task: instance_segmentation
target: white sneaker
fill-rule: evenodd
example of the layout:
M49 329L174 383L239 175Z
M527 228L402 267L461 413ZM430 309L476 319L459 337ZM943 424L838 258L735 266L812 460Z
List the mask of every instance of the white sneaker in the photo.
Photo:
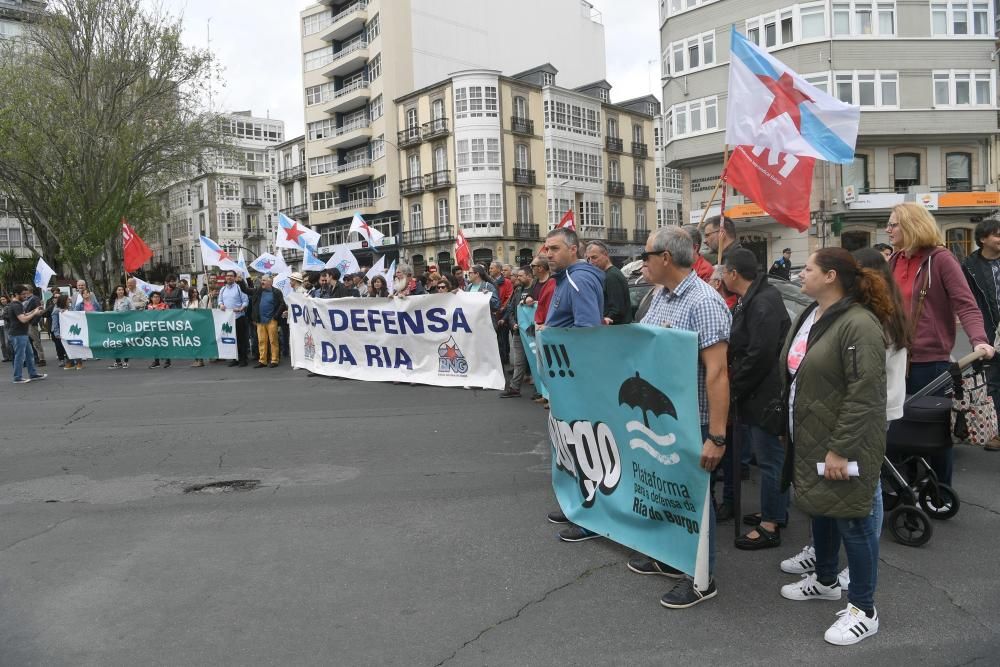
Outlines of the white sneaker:
M840 585L842 589L846 589L849 587L850 579L850 574L849 567L845 567L838 575L838 580Z
M782 586L781 595L786 599L798 601L815 599L830 600L840 600L842 591L838 582L830 586L825 586L818 582L816 573L804 574L799 582Z
M784 572L790 574L807 574L814 571L816 562L815 549L813 545L807 545L800 553L788 559L782 561L779 568Z
M871 619L862 610L849 603L845 610L838 612L838 620L825 632L824 639L829 643L840 646L853 645L878 632L879 622L877 610Z

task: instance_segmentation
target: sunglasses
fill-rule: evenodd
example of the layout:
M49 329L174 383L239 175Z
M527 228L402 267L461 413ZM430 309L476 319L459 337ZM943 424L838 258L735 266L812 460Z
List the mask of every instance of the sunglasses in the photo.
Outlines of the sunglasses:
M640 253L639 257L641 261L646 262L651 256L655 256L659 255L668 254L669 251L663 250L661 251L645 251Z
M447 291L449 290L448 286L442 285L440 285L435 287L436 290L441 291Z

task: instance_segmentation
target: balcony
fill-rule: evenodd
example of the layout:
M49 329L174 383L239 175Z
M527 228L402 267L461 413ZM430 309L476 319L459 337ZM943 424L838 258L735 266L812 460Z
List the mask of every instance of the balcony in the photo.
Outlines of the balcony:
M416 245L446 241L453 239L454 235L453 229L449 226L438 226L438 227L415 229L403 232L402 237L402 245Z
M428 140L445 136L450 132L447 118L437 118L421 126L423 139Z
M449 187L453 184L450 170L444 170L431 173L424 176L424 189L428 191L432 191Z
M370 97L369 82L364 80L358 80L334 92L333 96L328 105L324 110L327 114L347 111L364 106L368 103Z
M467 238L495 238L503 236L503 223L496 220L496 222L483 223L461 224L463 235Z
M304 204L289 207L279 211L287 217L294 219L307 219L309 216L308 206Z
M513 237L521 239L539 239L539 227L537 224L515 223L513 226Z
M323 75L329 78L346 75L363 67L367 64L369 56L368 44L365 39L361 38L343 46L340 50L332 54L330 62L321 68Z
M580 229L579 235L581 238L589 240L607 240L607 229L604 227L591 227L585 226Z
M533 170L514 168L513 171L513 181L515 184L533 186L536 184L535 171Z
M647 241L650 232L649 228L641 227L633 230L633 242L643 244Z
M420 128L416 126L397 131L397 144L400 149L420 144L422 140Z
M621 242L623 243L628 241L628 231L620 228L610 228L608 232L607 240L613 242Z
M423 178L419 175L399 180L400 195L408 196L422 193L424 189Z
M243 197L241 201L242 201L242 206L246 208L263 208L263 200L259 198Z
M608 180L607 183L607 194L614 196L624 196L625 192L625 186L623 182L619 181L612 181Z
M374 175L371 158L363 158L347 163L338 164L333 172L328 175L328 183L333 186L350 184L371 179Z
M608 152L623 153L623 142L621 138L608 136L610 137L606 137L606 149Z
M278 181L283 184L285 183L294 181L306 177L305 168L304 163L290 168L282 170L278 173Z
M244 238L249 241L260 240L264 239L266 235L264 230L258 227L254 227L246 229L244 234Z
M338 202L331 208L326 210L336 213L351 213L358 212L365 216L375 214L377 211L376 204L378 200L368 197L355 199L344 202Z
M534 135L534 130L533 121L526 118L515 116L511 116L511 132L515 134L530 135Z
M331 18L329 26L317 35L324 41L341 41L363 30L368 19L367 0L359 0Z
M345 149L366 144L372 139L372 133L369 118L365 118L348 123L335 129L333 137L329 139L325 145L331 149Z
M644 158L648 157L648 149L647 144L633 141L631 145L631 149L633 157Z
M649 199L649 186L635 184L633 187L633 194L635 198L640 199Z

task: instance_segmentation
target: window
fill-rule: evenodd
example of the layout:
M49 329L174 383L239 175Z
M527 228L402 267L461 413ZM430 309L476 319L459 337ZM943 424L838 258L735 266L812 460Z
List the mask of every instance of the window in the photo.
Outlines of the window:
M747 19L746 28L748 40L766 49L783 47L801 41L827 37L825 3L812 3L807 5L797 5L759 16Z
M613 159L609 161L608 180L612 182L621 182L620 168L620 164L617 159Z
M527 145L523 144L517 144L515 147L515 169L526 170L530 169L529 149Z
M502 221L502 207L501 194L483 194L463 195L459 196L459 222L464 226L479 228L498 226Z
M670 139L706 132L718 130L717 96L692 101L687 103L675 105L668 112Z
M412 154L408 156L408 177L412 179L415 178L419 178L421 174L421 168L419 154Z
M449 210L449 202L447 198L439 198L436 203L436 223L437 227L447 227L450 225Z
M577 218L582 228L604 228L604 205L602 201L589 201L585 200L578 203Z
M958 191L967 192L972 190L971 163L971 154L964 152L953 152L946 154L946 187L948 191Z
M455 88L455 112L456 118L469 117L498 117L498 95L496 86L469 86L468 88Z
M643 161L636 161L634 165L634 184L640 186L645 185L645 173L644 168Z
M447 171L448 167L447 160L447 152L445 146L439 146L434 149L433 160L434 172L442 172Z
M239 181L232 179L220 179L216 184L216 192L218 200L227 201L238 201L240 197Z
M609 208L610 228L615 229L621 229L622 223L621 205L617 202L612 202Z
M547 72L542 72L542 86L550 86L554 85L554 74Z
M632 141L636 143L644 143L644 134L642 125L638 124L632 124Z
M246 170L255 173L261 173L265 171L267 162L266 162L264 153L256 151L244 151L244 162Z
M383 113L383 97L380 93L370 104L369 109L369 117L372 122L382 117Z
M331 24L332 20L332 13L328 10L326 11L310 15L303 18L303 36L308 36L319 32Z
M602 184L603 161L601 152L597 149L590 151L574 150L567 148L562 148L558 147L546 149L546 169L547 177Z
M636 229L646 229L646 208L644 204L638 204L636 208L636 223L635 225Z
M381 54L379 53L374 56L369 62L367 66L367 80L370 82L375 80L381 76Z
M950 70L933 72L933 79L934 103L936 107L961 106L994 106L993 79L991 72L986 70L976 71L962 71Z
M331 154L309 159L309 176L317 176L331 173L335 170L336 162L335 156Z
M239 231L240 221L240 216L238 211L227 210L223 210L218 213L218 222L219 230L223 232L235 232Z
M444 101L440 99L435 99L432 104L431 109L431 114L432 120L439 120L445 117L444 105Z
M305 71L315 70L328 64L333 61L333 46L328 46L316 50L310 51L305 54Z
M668 46L668 50L672 55L672 71L673 75L700 68L715 65L714 31L693 36L684 40L672 43Z
M335 87L331 81L317 86L307 87L305 93L307 106L318 104L328 101L332 98Z
M544 119L546 129L554 129L587 136L601 137L601 117L598 109L555 100L551 101L545 100L543 104Z
M485 170L498 171L500 167L499 144L499 139L487 138L461 140L456 142L458 171L462 172L469 171L480 171Z
M946 244L949 250L961 261L970 255L973 249L973 229L967 228L953 228L946 231Z
M379 15L377 12L374 17L366 24L366 40L370 45L374 39L378 37L380 33Z
M618 126L618 122L617 118L612 117L608 117L607 122L607 138L619 138Z
M904 193L908 192L910 187L921 184L920 167L920 156L916 154L906 153L899 153L894 155L893 161L894 167L894 187L897 193Z
M803 79L808 83L814 86L823 92L829 94L830 84L830 74L827 72L825 73L802 75Z
M312 210L317 211L327 210L334 207L335 201L335 194L331 191L324 191L326 192L312 193L310 194L311 206Z
M895 36L896 30L896 7L894 1L886 2L859 1L853 2L833 2L833 27L835 36L852 37L880 37Z
M309 123L307 126L307 139L311 141L315 140L331 138L334 134L335 126L335 120L332 118L327 118L320 121Z
M879 71L873 72L855 72L835 72L834 76L836 97L846 103L859 105L863 108L894 108L898 106L898 73Z
M531 201L530 195L526 194L519 194L517 197L517 215L516 219L518 224L531 224L532 220Z
M991 18L990 3L979 1L958 0L950 2L933 2L931 6L932 34L936 36L981 37L990 35Z
M386 176L383 176L376 179L372 182L372 194L374 199L380 199L385 197Z
M868 155L856 154L852 163L843 165L842 170L842 179L844 187L853 186L858 194L864 194L869 191L868 170Z
M422 220L422 206L418 203L413 203L410 208L410 229L420 229L423 227Z
M826 37L826 26L825 22L826 14L824 5L803 6L799 8L800 15L801 35L801 40Z
M374 161L383 158L385 155L385 147L386 145L383 134L372 140L371 145L371 159Z
M415 108L411 108L406 111L406 129L413 129L419 126L417 110Z
M528 106L526 98L522 96L516 96L514 99L514 116L521 119L526 119L528 116Z

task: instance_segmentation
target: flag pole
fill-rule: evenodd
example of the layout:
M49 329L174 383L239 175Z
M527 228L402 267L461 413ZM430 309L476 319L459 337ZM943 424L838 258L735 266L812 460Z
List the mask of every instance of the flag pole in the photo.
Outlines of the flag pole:
M729 155L729 144L724 145L724 160L722 170L715 186L708 201L704 206L698 227L700 232L703 229L709 210L714 203L717 195L724 182L725 171L728 165ZM725 192L723 191L722 201L724 206L725 196Z

